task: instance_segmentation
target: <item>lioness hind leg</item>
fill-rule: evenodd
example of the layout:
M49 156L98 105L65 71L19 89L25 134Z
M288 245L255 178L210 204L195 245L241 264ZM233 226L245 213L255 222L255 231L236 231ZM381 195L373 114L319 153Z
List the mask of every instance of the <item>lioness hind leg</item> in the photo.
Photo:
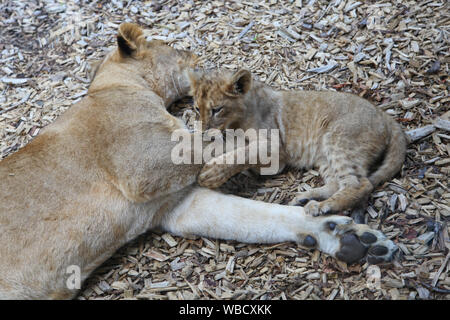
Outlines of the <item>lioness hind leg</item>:
M329 244L330 248L336 246L335 238L337 240L338 246L334 251L334 256L339 260L349 263L354 263L366 257L368 262L374 264L390 261L395 253L399 248L381 232L373 229L365 224L355 224L351 218L342 216L328 216L315 219L324 219L325 230L331 235L328 237L324 236L321 241L324 248Z
M351 218L343 216L312 217L304 214L304 208L292 206L286 206L247 199L231 195L227 195L207 189L197 187L192 190L189 196L185 197L181 203L160 222L162 228L177 235L183 236L195 234L201 236L240 241L250 243L274 243L288 241L293 241L306 248L314 248L348 263L356 262L363 258L367 257L369 261L377 263L390 260L396 249L395 243L386 238L384 234L365 225L355 224Z

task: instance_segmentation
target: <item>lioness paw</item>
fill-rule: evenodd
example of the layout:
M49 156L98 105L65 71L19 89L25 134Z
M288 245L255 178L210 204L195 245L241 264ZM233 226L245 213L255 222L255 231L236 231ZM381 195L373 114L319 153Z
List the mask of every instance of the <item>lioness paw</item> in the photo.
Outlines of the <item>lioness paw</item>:
M329 238L324 236L324 242L319 244L326 248L332 248L330 253L339 260L349 263L349 264L357 262L365 257L370 264L376 264L390 261L398 248L393 241L389 240L382 232L375 230L364 224L355 224L350 217L334 216L325 218L323 224L325 231L333 236ZM326 242L328 241L337 241L337 246Z

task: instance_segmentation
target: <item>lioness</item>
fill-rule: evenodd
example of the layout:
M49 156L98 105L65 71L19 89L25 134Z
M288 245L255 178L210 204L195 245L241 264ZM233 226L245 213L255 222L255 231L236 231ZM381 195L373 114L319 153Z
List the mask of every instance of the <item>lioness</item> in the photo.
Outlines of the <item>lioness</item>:
M204 128L232 129L280 129L280 162L299 168L317 167L325 182L325 186L299 193L290 204L307 204L304 208L306 213L314 216L338 212L355 208L358 214L364 209L369 195L375 187L393 177L400 169L405 158L406 148L406 138L400 126L386 114L377 109L368 101L352 94L327 91L278 91L258 81L253 81L249 71L242 69L234 73L227 71L191 72L192 92L195 98L195 103L199 109ZM239 171L252 167L249 163L244 166L228 166L213 159L203 169L199 176L200 185L213 188L219 186ZM262 166L257 161L253 167ZM232 157L231 153L220 157Z
M125 243L156 226L180 236L189 234L256 243L270 243L284 241L293 241L309 248L315 248L344 261L353 262L367 256L372 260L380 261L389 260L396 246L380 232L363 225L354 224L349 217L335 216L315 218L305 215L302 208L265 203L223 194L195 185L202 164L176 165L171 161L171 151L178 142L170 140L175 129L189 132L183 122L166 111L167 105L187 94L190 88L187 72L195 63L197 57L189 52L174 49L158 41L146 41L141 28L127 23L120 26L117 38L118 47L105 58L97 70L86 97L67 111L24 148L0 162L0 299L52 299L72 298L78 293L77 288L66 284L68 279L78 267L81 272L81 281Z

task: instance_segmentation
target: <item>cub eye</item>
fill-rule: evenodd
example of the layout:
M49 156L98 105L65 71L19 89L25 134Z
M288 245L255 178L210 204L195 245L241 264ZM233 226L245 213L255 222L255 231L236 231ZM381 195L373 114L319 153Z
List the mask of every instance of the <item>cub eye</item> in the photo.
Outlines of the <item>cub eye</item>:
M222 111L223 107L224 106L219 106L212 109L212 114L213 116L217 114Z

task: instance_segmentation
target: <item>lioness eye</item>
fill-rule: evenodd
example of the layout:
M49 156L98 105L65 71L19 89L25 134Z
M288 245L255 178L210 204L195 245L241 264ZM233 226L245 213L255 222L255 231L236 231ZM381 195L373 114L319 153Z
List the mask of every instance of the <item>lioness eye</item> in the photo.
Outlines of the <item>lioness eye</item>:
M212 114L213 116L219 113L223 108L223 106L220 106L216 107L212 109Z

